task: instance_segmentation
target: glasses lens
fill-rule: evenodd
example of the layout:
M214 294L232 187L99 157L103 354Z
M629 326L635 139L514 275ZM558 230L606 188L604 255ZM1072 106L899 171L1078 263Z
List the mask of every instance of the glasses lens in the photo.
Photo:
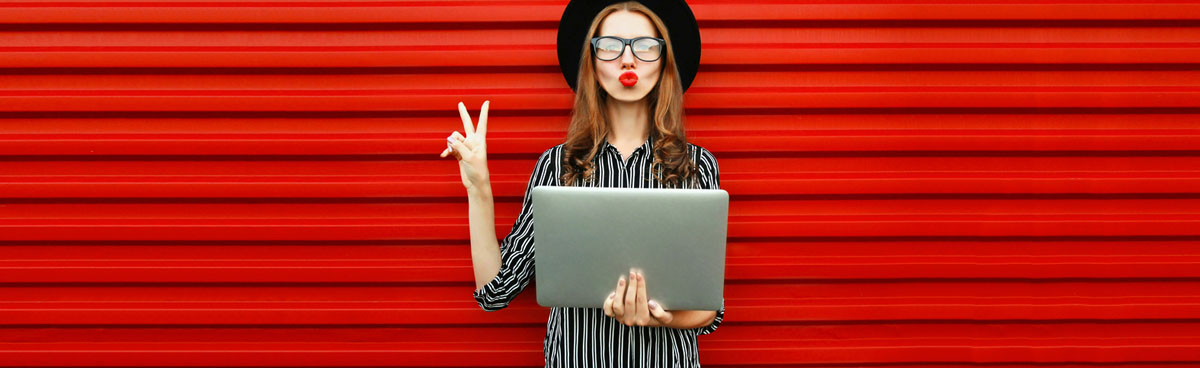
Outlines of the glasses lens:
M612 38L600 38L596 43L596 51L597 57L603 60L611 60L617 58L623 50L623 44L620 40Z
M653 39L640 39L632 43L632 48L636 56L641 59L652 61L657 59L661 55L662 48L658 41Z

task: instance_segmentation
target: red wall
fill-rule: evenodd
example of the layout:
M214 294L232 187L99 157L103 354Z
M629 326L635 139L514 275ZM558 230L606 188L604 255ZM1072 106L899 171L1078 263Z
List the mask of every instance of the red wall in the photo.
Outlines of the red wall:
M464 100L474 115L484 100L491 100L489 145L500 237L509 232L536 156L562 139L572 96L557 69L554 32L565 1L219 2L21 2L0 3L0 366L221 366L541 366L546 314L529 288L508 310L486 314L473 301L465 194L454 161L437 157L449 132L462 129L455 105ZM1119 367L1200 365L1200 2L1028 1L981 4L969 1L693 1L705 42L701 72L686 98L692 141L711 150L720 161L722 186L731 194L725 324L700 340L704 366L965 366L983 363L1112 363Z

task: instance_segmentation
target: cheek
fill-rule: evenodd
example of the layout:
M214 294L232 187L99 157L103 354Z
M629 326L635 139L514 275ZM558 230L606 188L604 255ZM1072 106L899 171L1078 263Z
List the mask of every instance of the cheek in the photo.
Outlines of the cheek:
M655 68L650 74L650 79L655 81L659 80L661 72L661 68Z
M603 64L596 64L595 70L597 78L601 79L602 81L606 80L617 77L613 73L609 67Z

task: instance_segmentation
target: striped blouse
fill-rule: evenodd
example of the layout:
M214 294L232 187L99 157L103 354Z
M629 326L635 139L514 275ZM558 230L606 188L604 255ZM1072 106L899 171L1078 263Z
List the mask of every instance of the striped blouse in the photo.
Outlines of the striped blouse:
M626 326L605 314L598 308L552 308L547 324L544 349L546 367L698 367L697 336L714 332L724 317L723 305L712 324L694 329L678 329L667 327ZM504 309L534 278L534 232L531 197L532 188L541 185L561 186L562 162L564 144L560 144L545 151L540 157L530 178L522 209L511 230L501 243L502 264L497 276L474 293L475 300L486 312ZM605 140L595 158L595 186L610 187L662 188L650 173L653 158L652 137L630 154L628 160L623 161L618 150ZM707 149L688 143L689 152L698 169L693 181L686 188L719 189L719 173L716 159Z

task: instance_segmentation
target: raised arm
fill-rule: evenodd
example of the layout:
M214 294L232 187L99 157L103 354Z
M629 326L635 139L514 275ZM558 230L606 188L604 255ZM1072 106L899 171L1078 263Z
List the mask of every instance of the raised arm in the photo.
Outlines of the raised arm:
M551 148L540 156L527 185L521 211L510 232L503 240L500 247L500 266L494 277L485 281L474 293L474 297L484 310L492 311L504 308L527 286L534 276L534 231L532 193L533 188L540 185L552 185L556 182L553 160L555 149Z
M478 128L475 127L464 104L460 101L458 108L466 136L455 131L448 138L448 148L441 153L441 158L452 154L458 161L461 176L468 195L470 239L475 281L477 290L497 275L501 262L501 256L495 231L494 206L487 163L486 148L487 117L489 101L484 101L480 111Z

